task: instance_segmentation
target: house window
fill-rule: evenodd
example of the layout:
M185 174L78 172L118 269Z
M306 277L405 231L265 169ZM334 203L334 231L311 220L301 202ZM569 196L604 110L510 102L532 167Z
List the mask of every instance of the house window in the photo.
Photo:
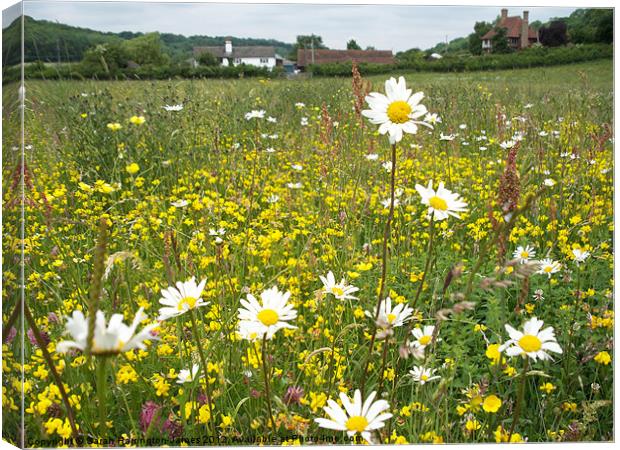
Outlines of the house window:
M269 63L269 59L267 58L260 58L260 63L266 64Z
M241 64L242 61L241 58L235 58L234 61L235 64Z

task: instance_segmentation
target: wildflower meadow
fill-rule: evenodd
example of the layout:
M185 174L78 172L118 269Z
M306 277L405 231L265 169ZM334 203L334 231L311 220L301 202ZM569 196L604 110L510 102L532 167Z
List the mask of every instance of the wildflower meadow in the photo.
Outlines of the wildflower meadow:
M611 59L551 68L457 74L396 73L363 78L354 66L351 77L329 78L137 81L26 81L25 92L6 85L3 146L3 439L31 447L89 446L366 444L599 441L613 440L613 99ZM24 153L21 157L19 115L24 112ZM20 93L25 98L24 109L15 106Z

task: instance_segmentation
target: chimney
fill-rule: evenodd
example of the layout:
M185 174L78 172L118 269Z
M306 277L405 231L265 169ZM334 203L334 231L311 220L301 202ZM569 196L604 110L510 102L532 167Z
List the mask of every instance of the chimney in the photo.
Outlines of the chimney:
M231 38L226 38L225 43L225 54L230 55L232 54L232 42Z
M501 21L503 21L507 18L508 10L509 9L504 8L502 9L501 10Z
M527 11L523 11L522 27L521 32L521 48L527 48L529 45L529 12Z

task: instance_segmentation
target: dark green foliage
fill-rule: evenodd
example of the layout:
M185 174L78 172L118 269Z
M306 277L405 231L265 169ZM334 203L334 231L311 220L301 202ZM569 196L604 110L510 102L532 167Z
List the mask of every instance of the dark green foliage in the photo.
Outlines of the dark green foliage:
M288 58L296 62L297 58L297 53L298 49L326 49L327 47L323 44L322 37L317 35L312 34L310 35L298 35L295 44L293 45L288 57Z
M613 43L613 9L578 9L571 14L566 20L570 42L577 43L594 43L598 42Z
M458 72L513 69L560 65L613 57L613 46L604 44L583 45L548 48L539 46L512 53L475 56L447 56L438 60L421 59L417 60L404 60L399 58L397 65L359 64L359 70L362 75L409 71L432 72ZM351 77L351 63L346 64L330 64L311 66L311 70L314 75Z
M567 27L565 22L561 20L555 20L546 25L542 26L539 31L539 39L541 44L545 46L551 47L555 47L567 44L568 39L567 34Z
M353 38L347 42L347 49L350 50L362 50L362 49Z
M506 35L506 28L499 27L494 28L495 34L491 39L492 53L498 54L502 54L509 53L512 51L508 43Z
M486 33L492 29L493 25L486 22L482 21L476 23L474 27L474 33L470 34L468 38L469 52L475 55L479 55L482 54L482 38Z
M218 65L218 61L216 57L212 54L208 52L202 52L197 58L198 63L203 66L214 66Z
M451 40L448 44L444 43L439 43L435 46L427 50L428 54L434 53L438 53L443 55L447 54L466 53L469 47L469 39L465 37L461 37Z

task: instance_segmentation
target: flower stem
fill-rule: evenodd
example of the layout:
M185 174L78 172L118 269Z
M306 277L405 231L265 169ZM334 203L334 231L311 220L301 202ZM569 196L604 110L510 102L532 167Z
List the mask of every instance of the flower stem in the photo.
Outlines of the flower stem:
M203 369L205 378L205 388L210 419L212 431L215 439L216 433L214 425L214 419L212 408L212 397L210 389L208 371L207 367L207 363L202 346L201 340L199 336L199 332L196 321L194 310L190 309L189 311L192 324L192 334L196 343L198 349L199 355Z
M268 411L272 429L273 434L275 435L276 431L275 421L274 420L272 410L270 389L268 372L267 363L267 343L266 334L263 335L261 351L262 357L263 374L265 387L265 394Z
M382 269L374 320L375 326L379 315L380 306L384 295L387 275L388 251L388 243L390 239L391 227L394 215L395 191L396 163L396 143L391 145L391 165L390 188L390 204L389 211L384 230L382 250ZM365 385L369 366L376 338L376 328L369 343L369 349L364 368L361 385L361 390L362 396L364 396Z
M527 358L525 359L521 378L521 382L519 388L516 406L515 407L514 417L511 426L508 436L508 442L510 442L511 437L519 420L523 402L526 380L526 375L529 365L529 361Z
M98 403L99 423L99 432L103 435L106 429L106 421L107 417L106 410L106 386L107 382L106 377L106 373L107 357L103 356L97 358L96 381L96 386Z

